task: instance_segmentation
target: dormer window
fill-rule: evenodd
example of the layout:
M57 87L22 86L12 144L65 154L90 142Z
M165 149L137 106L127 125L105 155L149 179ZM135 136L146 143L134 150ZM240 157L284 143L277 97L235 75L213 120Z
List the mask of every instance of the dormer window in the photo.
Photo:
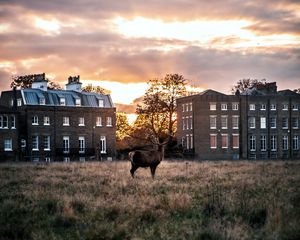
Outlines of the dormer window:
M60 99L60 104L61 106L65 106L66 104L65 103L65 99L66 98L62 97Z
M102 99L98 99L98 106L100 107L104 107L104 100Z
M81 99L80 98L76 98L75 101L76 106L81 106Z
M223 111L227 111L227 103L222 103L221 106L221 110Z
M17 99L17 106L22 106L22 99L18 98L20 99Z
M39 104L41 105L45 105L45 98L39 98Z

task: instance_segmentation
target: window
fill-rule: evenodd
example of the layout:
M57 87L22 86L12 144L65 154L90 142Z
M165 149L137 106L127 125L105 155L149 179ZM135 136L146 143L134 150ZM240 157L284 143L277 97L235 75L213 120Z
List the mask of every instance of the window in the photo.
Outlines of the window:
M277 149L277 137L275 135L271 135L271 151L276 151Z
M260 128L262 129L266 129L266 117L261 117L260 120Z
M107 117L106 120L106 125L109 127L113 126L112 125L112 117Z
M41 97L43 98L39 98L39 104L41 105L45 105L45 98Z
M85 138L82 136L80 136L78 140L79 140L79 153L84 153L85 151Z
M294 135L296 136L293 136L292 142L292 146L293 150L299 150L299 140L298 136Z
M80 98L76 98L75 101L75 105L77 106L81 106L81 99Z
M215 134L210 134L210 148L215 149L217 148L217 135Z
M4 139L4 151L12 151L12 139L10 138L6 138L8 139Z
M288 129L288 118L287 117L283 117L282 120L282 128L284 129Z
M282 109L283 110L287 111L288 109L288 104L286 103L284 103Z
M26 147L26 140L25 139L21 139L21 147L24 148Z
M294 129L298 129L298 118L294 117L292 119L292 128Z
M50 151L50 136L44 136L44 150L46 151Z
M275 129L276 129L276 117L270 117L270 128Z
M189 127L189 117L187 115L186 120L186 128L188 131Z
M221 128L223 129L227 129L228 127L228 123L227 125L228 121L228 117L226 116L221 116Z
M79 117L78 124L78 126L85 126L85 124L84 117Z
M190 134L190 149L193 149L193 134Z
M298 104L292 104L292 110L294 111L298 111L298 107L299 109Z
M222 134L221 137L221 147L224 148L228 148L228 135L226 134Z
M10 99L9 103L12 108L14 104L14 99Z
M249 117L249 128L254 129L255 127L255 117Z
M266 104L261 104L260 106L260 110L262 110L262 111L266 110Z
M283 140L282 144L283 148L283 150L288 150L288 136L286 135L284 135L282 139Z
M100 141L100 153L106 153L106 137L105 136L101 136Z
M190 104L186 103L186 110L188 113L189 109L189 105Z
M271 103L270 110L272 111L276 111L276 104L275 103Z
M96 117L96 126L102 126L102 117L98 117L100 116Z
M104 107L104 100L102 99L98 99L98 106L100 107Z
M44 116L44 125L50 125L50 117L48 116Z
M63 117L63 126L69 126L69 117Z
M65 99L66 98L62 97L60 99L60 104L61 106L65 106L66 104Z
M32 116L32 125L38 125L38 116Z
M255 109L255 104L249 104L249 110L254 111Z
M216 103L210 103L210 109L211 111L215 111L216 109Z
M3 117L4 116L0 115L0 128L3 128Z
M238 149L239 147L239 134L232 134L232 145L233 149Z
M193 111L193 106L191 102L190 105L190 111Z
M232 110L237 111L239 108L239 103L232 103Z
M9 116L5 115L3 117L3 128L8 128L8 117Z
M212 116L211 114L210 119L210 129L216 129L217 116Z
M262 151L266 151L266 135L261 135L260 142L260 150Z
M182 117L182 124L183 128L181 129L185 130L186 129L185 118L186 117Z
M190 129L193 129L193 119L191 115L190 118Z
M85 157L79 157L79 161L81 162L85 162Z
M223 111L227 111L227 103L222 103L221 106L221 110Z
M256 151L256 137L252 135L250 137L249 148L250 146L250 151Z
M39 141L38 136L34 136L36 135L32 136L32 151L38 151L39 149Z
M239 129L239 116L232 116L232 128L235 129Z
M22 99L17 99L17 106L22 106Z
M190 147L189 141L190 143L189 139L189 135L187 133L186 138L186 149L189 149Z
M51 158L49 157L45 157L45 161L46 163L50 163L51 162Z
M185 106L186 105L182 104L182 112L185 112Z
M11 128L14 129L16 128L15 116L11 116Z
M64 157L64 162L68 163L69 161L70 163L70 157Z
M69 136L63 136L63 153L69 153L69 149L70 151L69 146Z

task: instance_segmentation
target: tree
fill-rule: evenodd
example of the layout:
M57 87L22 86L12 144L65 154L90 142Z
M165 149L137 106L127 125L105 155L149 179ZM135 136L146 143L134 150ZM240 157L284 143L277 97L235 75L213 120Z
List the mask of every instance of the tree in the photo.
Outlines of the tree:
M100 94L107 95L111 93L110 91L99 86L94 86L91 84L88 85L82 88L83 91L88 92L94 92Z
M32 86L33 81L38 77L43 79L44 80L48 81L48 89L62 89L62 87L57 83L50 81L46 78L45 77L45 73L41 74L38 74L22 75L13 76L12 79L13 80L11 83L11 88L16 87L23 89L27 88L31 88Z
M123 140L126 136L128 136L130 130L130 126L129 124L127 115L125 113L117 112L116 115L116 137L117 141Z
M176 129L176 113L177 109L176 100L179 97L186 96L186 81L182 75L174 74L167 74L164 78L160 79L156 78L148 81L149 86L145 93L142 104L138 106L136 111L139 116L137 122L136 127L140 129L144 129L146 133L146 139L154 141L158 143L159 139L167 136L169 140L175 135Z
M250 78L248 79L242 79L237 82L231 89L231 93L234 94L238 91L241 93L245 92L248 89L257 86L259 84L265 84L266 82L266 80L264 79L260 80L254 79L250 79Z
M300 94L300 88L296 89L293 90L293 91L298 94Z

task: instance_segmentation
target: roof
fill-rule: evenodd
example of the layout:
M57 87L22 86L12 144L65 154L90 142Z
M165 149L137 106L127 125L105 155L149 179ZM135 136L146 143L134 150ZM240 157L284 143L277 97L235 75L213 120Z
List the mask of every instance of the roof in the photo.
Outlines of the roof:
M198 94L199 95L204 95L202 96L207 95L220 95L225 96L225 94L221 93L211 89L207 89L209 90L206 90Z
M296 92L286 89L288 90L283 90L276 92L279 94L277 95L288 96L296 96L300 97L300 94L297 94Z
M41 98L45 98L45 105L52 106L60 106L60 99L63 98L65 99L65 106L76 106L76 99L81 99L81 107L99 107L98 100L103 100L103 108L110 108L114 107L110 95L104 95L95 93L81 92L62 90L51 90L43 91L39 89L33 89L29 88L21 90L23 99L25 105L39 105L39 101Z

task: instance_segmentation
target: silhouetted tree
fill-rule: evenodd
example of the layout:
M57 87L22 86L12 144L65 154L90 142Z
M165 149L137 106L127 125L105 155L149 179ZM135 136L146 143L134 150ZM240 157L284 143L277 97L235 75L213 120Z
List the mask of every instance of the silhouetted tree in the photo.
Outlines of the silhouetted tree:
M296 89L292 90L296 93L300 94L300 88Z
M250 79L242 79L237 82L231 89L231 93L234 94L238 91L241 93L245 92L248 89L254 87L258 84L264 83L263 84L267 83L266 82L266 79L259 80L257 79L252 79L248 78Z

